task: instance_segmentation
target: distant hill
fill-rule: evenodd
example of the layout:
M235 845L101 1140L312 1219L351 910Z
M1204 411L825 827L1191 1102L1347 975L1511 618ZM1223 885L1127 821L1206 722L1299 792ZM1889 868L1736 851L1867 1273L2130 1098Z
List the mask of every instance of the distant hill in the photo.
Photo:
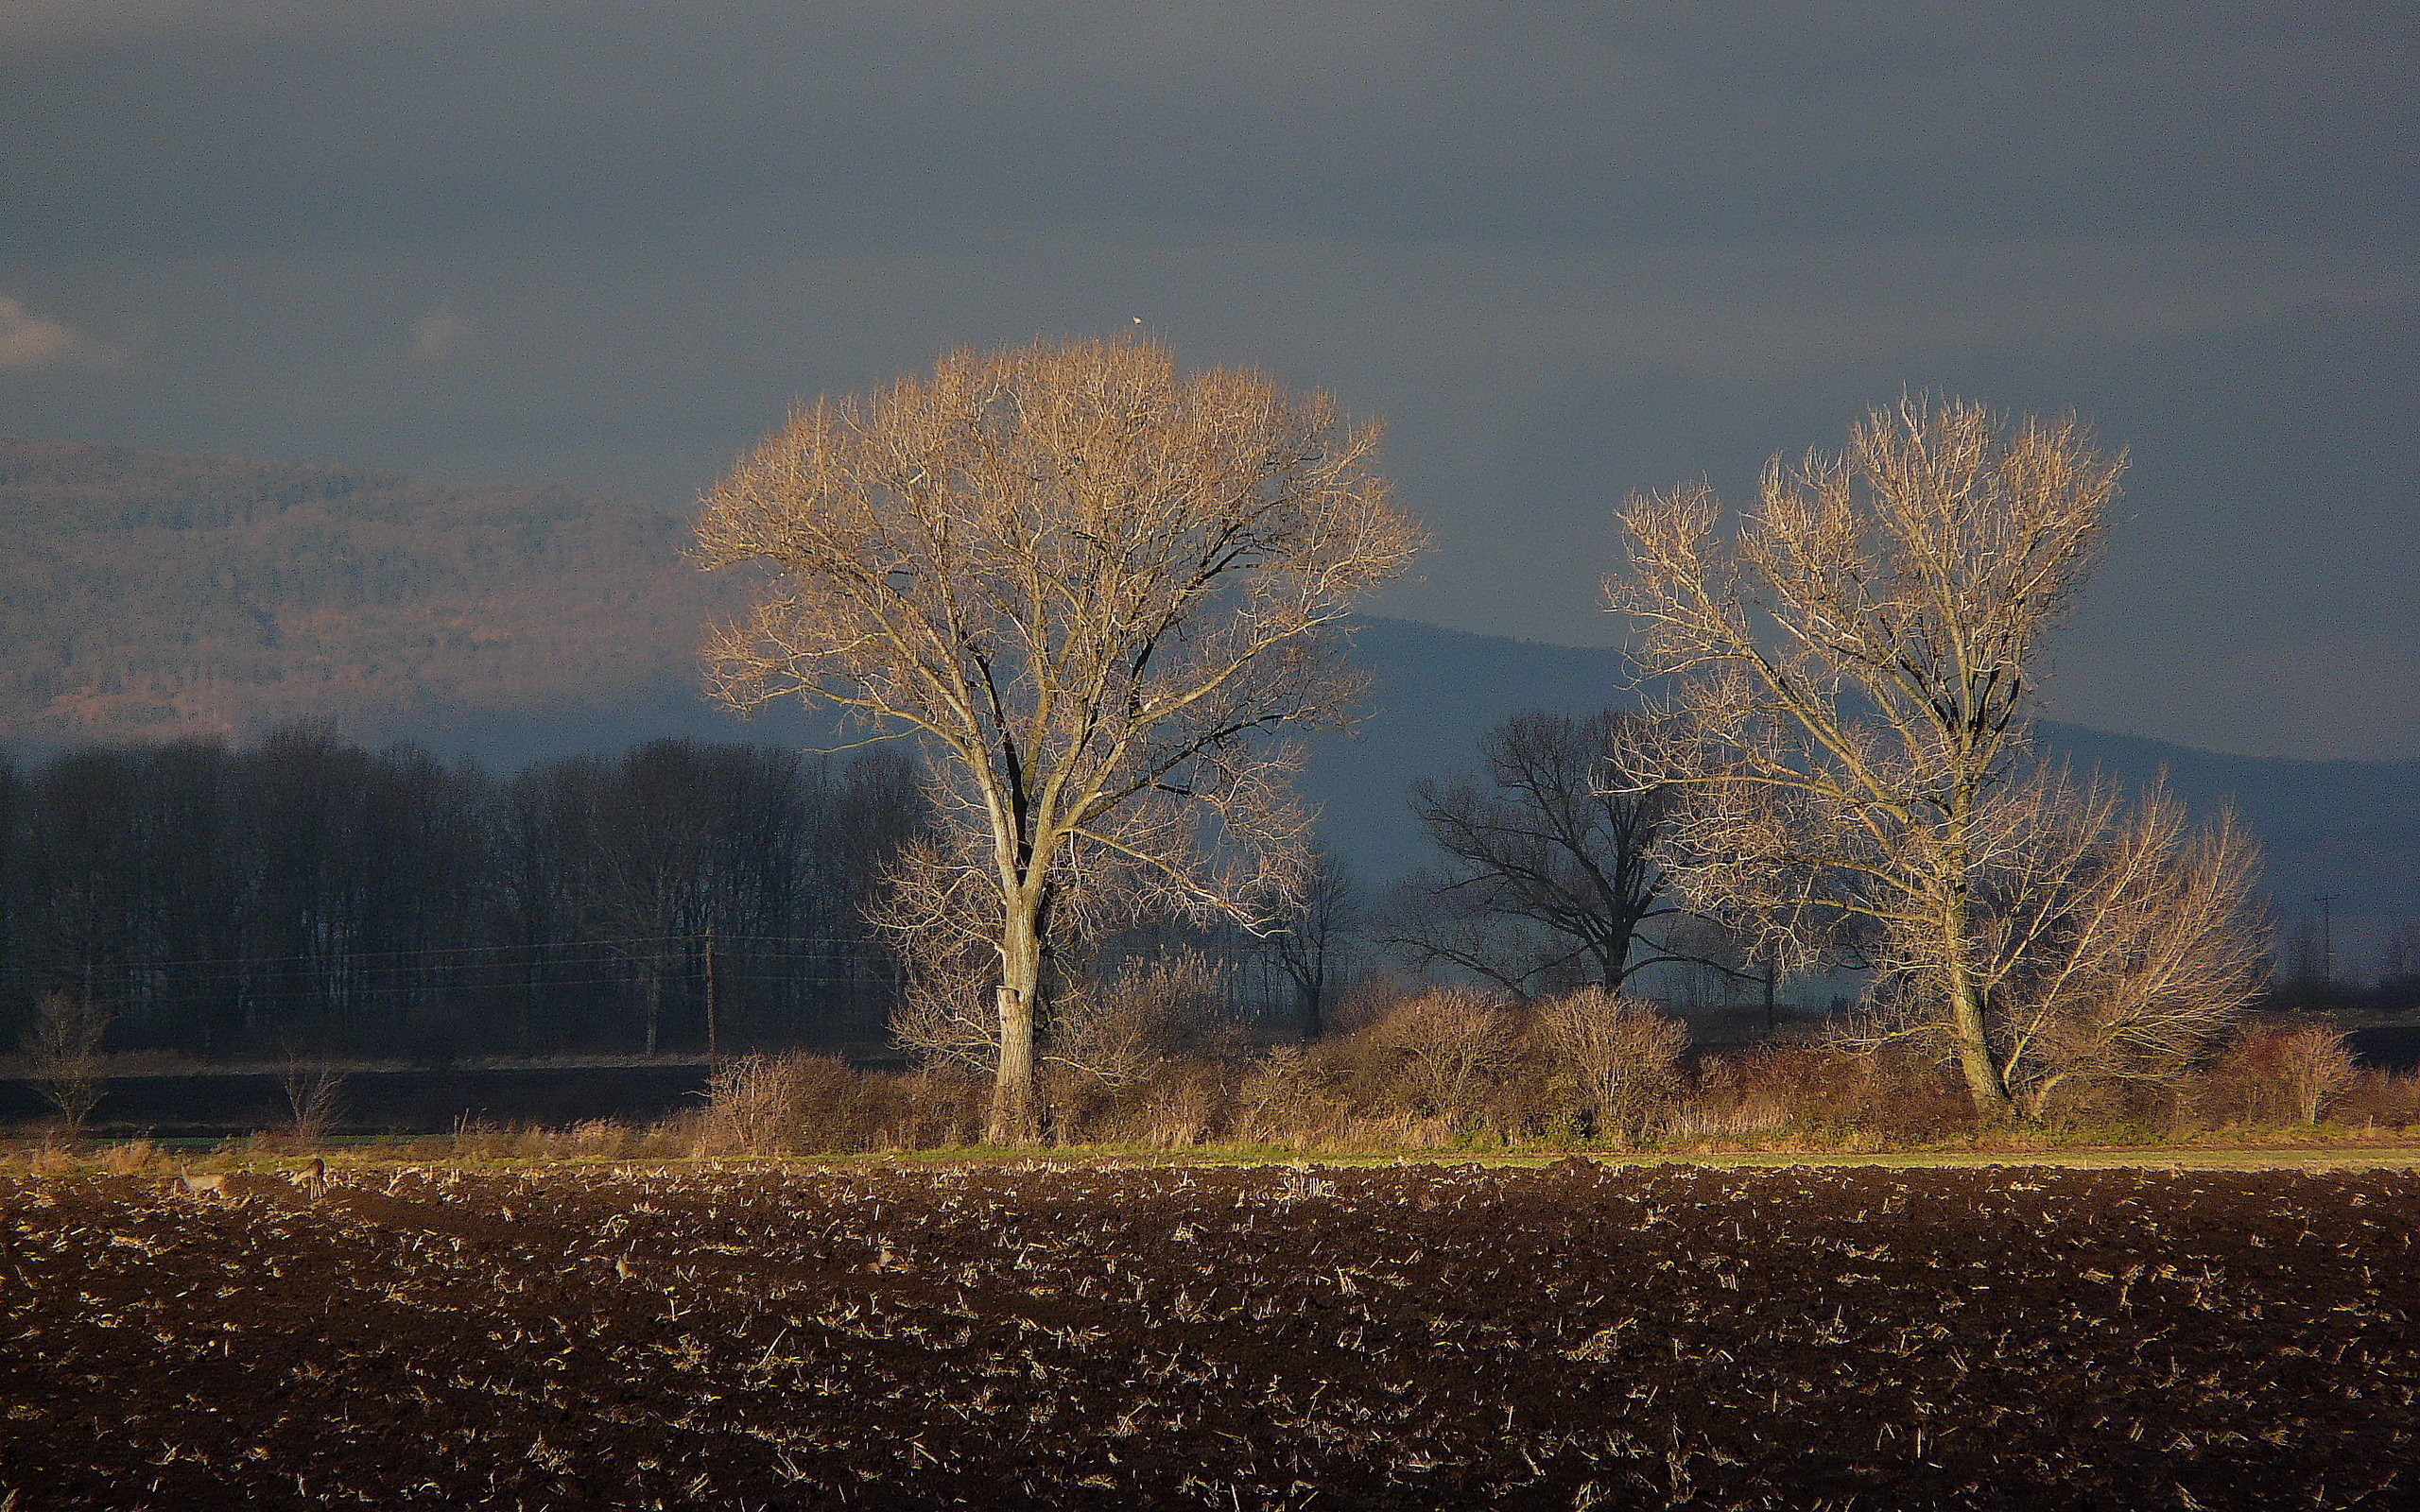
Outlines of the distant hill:
M365 740L514 723L544 708L550 718L615 717L659 697L668 682L692 680L699 625L736 602L741 584L689 571L679 558L686 524L640 505L558 490L453 486L387 473L177 455L112 447L0 439L0 522L9 544L0 570L0 738L32 746L216 732L239 738L295 716L328 716Z
M803 745L829 740L828 720L785 710L744 725L700 699L694 655L703 623L735 611L747 584L685 564L686 523L637 504L561 490L447 485L387 473L177 455L121 448L0 439L0 522L10 546L0 565L0 741L21 749L210 732L240 740L286 718L323 717L369 744L406 739L502 766L569 750L610 749L666 732ZM1623 700L1617 655L1374 618L1359 631L1355 657L1373 676L1373 717L1354 733L1318 736L1305 782L1330 840L1373 878L1391 877L1424 858L1404 798L1415 777L1472 765L1478 738L1505 714L1536 708L1575 713ZM2079 762L2141 782L2164 768L2173 788L2199 811L2232 801L2269 846L2269 884L2285 917L2308 914L2316 896L2334 893L2350 952L2366 918L2420 911L2420 763L2321 763L2231 756L2054 723L2043 734Z

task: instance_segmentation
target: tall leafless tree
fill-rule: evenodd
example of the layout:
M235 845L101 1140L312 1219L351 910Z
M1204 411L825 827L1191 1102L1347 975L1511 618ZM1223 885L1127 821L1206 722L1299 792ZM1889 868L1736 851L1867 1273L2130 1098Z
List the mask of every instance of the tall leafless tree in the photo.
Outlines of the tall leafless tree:
M991 1136L1006 1143L1033 1139L1035 1036L1053 913L1102 886L1175 910L1256 920L1301 884L1306 823L1283 781L1297 760L1278 736L1288 725L1335 719L1357 686L1335 658L1349 606L1403 569L1424 541L1374 471L1376 427L1346 427L1327 396L1288 397L1260 375L1219 369L1180 378L1165 347L1141 341L1053 343L943 356L930 375L798 412L711 491L699 528L703 564L767 563L778 572L745 622L717 630L706 650L715 695L740 711L790 696L828 701L865 718L876 735L914 734L935 756L941 834L911 853L914 887L938 925L976 898L994 921L996 1073Z
M1630 764L1685 794L1662 850L1674 883L1692 905L1755 931L1758 954L1786 967L1844 942L1867 952L1884 990L1934 1027L1985 1119L2019 1114L2010 1077L2055 1022L2064 1034L2078 1022L2062 1006L2031 1030L2014 978L2047 970L2053 919L2102 970L2117 962L2076 919L2094 911L2089 885L2049 886L2057 852L2123 873L2137 861L2167 881L2139 887L2112 914L2140 919L2165 907L2216 920L2188 934L2216 957L2179 964L2231 997L2244 920L2246 848L2230 828L2206 840L2231 885L2206 895L2175 886L2169 872L2191 856L2164 799L2143 811L2152 833L2125 842L2107 794L2080 793L2031 757L2026 730L2046 633L2065 613L2095 564L2123 458L2100 454L2075 420L2007 421L1972 404L1909 401L1853 426L1845 451L1765 469L1759 508L1722 540L1719 499L1703 485L1629 501L1623 511L1632 569L1606 583L1613 609L1630 615L1644 673L1665 680L1661 718L1631 744ZM2044 1005L2083 1002L2052 991Z
M1412 875L1398 891L1389 940L1426 962L1446 962L1525 996L1588 984L1616 990L1645 967L1697 957L1671 951L1640 932L1651 920L1676 913L1650 850L1666 795L1630 781L1615 765L1615 735L1629 716L1607 711L1582 719L1536 712L1509 718L1483 737L1481 776L1417 782L1411 806L1444 864Z

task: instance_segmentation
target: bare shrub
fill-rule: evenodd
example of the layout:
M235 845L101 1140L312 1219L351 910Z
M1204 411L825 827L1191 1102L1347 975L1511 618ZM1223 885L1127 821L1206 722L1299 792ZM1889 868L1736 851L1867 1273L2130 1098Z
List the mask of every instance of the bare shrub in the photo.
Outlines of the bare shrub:
M1106 984L1071 986L1055 1004L1045 1060L1115 1087L1148 1077L1176 1057L1205 1048L1204 1041L1215 1039L1219 1018L1219 973L1208 957L1197 952L1180 951L1126 962Z
M1569 993L1540 1005L1539 1025L1560 1077L1571 1085L1599 1138L1635 1142L1651 1133L1667 1116L1681 1080L1679 1062L1687 1039L1685 1027L1645 1003L1593 986Z
M1275 1047L1244 1073L1236 1089L1233 1136L1246 1143L1281 1144L1299 1152L1339 1140L1352 1110L1337 1089L1331 1056L1315 1057L1297 1045Z
M139 1139L112 1145L99 1154L98 1162L101 1169L110 1175L128 1176L147 1174L163 1167L162 1151L148 1139Z
M709 1080L707 1115L700 1131L700 1153L758 1156L859 1150L873 1146L886 1123L883 1090L836 1057L788 1054L747 1057L727 1064Z
M576 1157L608 1159L623 1154L634 1134L630 1126L617 1121L605 1119L592 1119L577 1123L566 1131L565 1142L568 1153Z
M954 1147L978 1143L988 1115L991 1094L988 1081L966 1069L929 1068L885 1079L891 1091L879 1136L881 1147L898 1149Z
M1408 1001L1356 1037L1376 1057L1400 1104L1408 1110L1441 1119L1459 1131L1474 1126L1492 1101L1497 1080L1513 1065L1516 1054L1514 1025L1492 999L1474 991L1449 988Z
M289 1055L281 1080L281 1089L286 1100L290 1118L289 1131L297 1145L308 1148L323 1141L345 1109L345 1078L321 1058L308 1063Z
M21 1041L26 1079L40 1096L59 1112L70 1138L78 1136L107 1088L100 1044L112 1017L106 1009L75 993L48 990L38 997L35 1013Z
M1973 1125L1972 1105L1950 1072L1929 1057L1889 1047L1873 1049L1825 1042L1767 1050L1733 1057L1711 1057L1702 1065L1668 1125L1672 1135L1726 1138L1787 1132L1832 1140L1914 1141L1942 1137Z
M1684 1096L1677 1097L1665 1124L1667 1135L1678 1139L1739 1140L1780 1131L1792 1122L1792 1108L1774 1089L1746 1072L1741 1063L1725 1057L1708 1057L1698 1069L1696 1085Z
M2256 1022L2245 1025L2229 1042L2211 1068L2204 1089L2204 1111L2219 1122L2253 1125L2296 1123L2315 1127L2357 1081L2360 1071L2343 1033L2329 1027Z
M2400 1129L2420 1124L2420 1074L2397 1074L2377 1069L2365 1069L2348 1085L2333 1109L2334 1119L2342 1124Z
M1163 1067L1158 1074L1133 1086L1121 1100L1121 1116L1112 1137L1139 1142L1163 1149L1190 1147L1209 1141L1223 1128L1230 1102L1227 1067L1198 1061Z

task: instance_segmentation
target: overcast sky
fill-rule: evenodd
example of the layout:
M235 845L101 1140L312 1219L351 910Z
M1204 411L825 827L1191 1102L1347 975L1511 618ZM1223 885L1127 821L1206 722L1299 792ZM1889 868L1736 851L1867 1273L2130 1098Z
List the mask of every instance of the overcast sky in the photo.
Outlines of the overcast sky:
M1624 493L1703 474L1740 499L1768 454L1836 442L1852 415L1916 387L2023 408L2074 405L2135 459L2112 558L2061 644L2056 716L2233 752L2420 757L2420 24L2400 6L1376 5L962 6L782 4L316 4L0 0L0 432L617 490L681 507L797 396L861 387L927 362L942 347L1149 326L1190 363L1246 362L1389 421L1391 468L1441 545L1383 612L1575 644L1616 640L1595 583L1616 561L1610 512Z

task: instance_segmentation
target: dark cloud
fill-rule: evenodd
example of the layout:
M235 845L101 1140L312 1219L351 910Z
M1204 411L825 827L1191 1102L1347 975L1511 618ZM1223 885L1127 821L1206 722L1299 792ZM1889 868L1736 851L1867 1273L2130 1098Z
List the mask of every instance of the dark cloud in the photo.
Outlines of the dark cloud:
M1395 467L1443 544L1392 612L1573 642L1610 639L1592 589L1613 554L1606 512L1622 492L1703 472L1739 492L1768 453L1833 441L1858 408L1929 385L2015 405L2075 404L2135 452L2134 515L2066 647L2066 716L2239 750L2420 754L2411 452L2420 332L2420 32L2397 8L1290 6L1100 7L17 3L0 12L0 294L114 358L0 371L0 427L22 431L618 487L677 506L797 393L856 387L928 359L940 346L1150 323L1193 360L1246 360L1390 417Z

